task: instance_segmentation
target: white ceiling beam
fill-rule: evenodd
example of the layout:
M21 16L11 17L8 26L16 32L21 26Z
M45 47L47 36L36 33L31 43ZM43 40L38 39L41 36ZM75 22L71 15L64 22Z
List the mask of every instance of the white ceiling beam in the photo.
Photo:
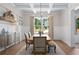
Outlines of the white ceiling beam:
M30 4L31 10L35 13L36 13L36 9L35 11L34 6L32 3Z
M52 8L53 4L51 3L49 3L49 7L48 14L52 11Z

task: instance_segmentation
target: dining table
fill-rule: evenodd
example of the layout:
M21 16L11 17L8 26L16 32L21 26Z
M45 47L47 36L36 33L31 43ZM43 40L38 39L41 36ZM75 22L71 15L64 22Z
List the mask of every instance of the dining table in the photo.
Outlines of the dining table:
M46 37L46 42L49 43L47 42L51 41L51 39L48 34L41 34L41 36L38 34L34 34L28 39L31 43L32 45L33 43L33 37Z

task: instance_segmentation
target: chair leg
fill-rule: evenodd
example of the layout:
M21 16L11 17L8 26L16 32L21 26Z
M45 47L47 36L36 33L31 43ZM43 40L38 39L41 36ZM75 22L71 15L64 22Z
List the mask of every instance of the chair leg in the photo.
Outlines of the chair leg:
M50 51L50 47L53 47L54 49L54 53L56 53L56 46L48 46L48 54Z
M26 43L26 51L27 49L30 45L30 43L28 47Z
M26 45L26 51L27 49L27 43Z
M56 46L54 46L54 53L56 53Z
M48 46L48 54L50 51L50 46Z

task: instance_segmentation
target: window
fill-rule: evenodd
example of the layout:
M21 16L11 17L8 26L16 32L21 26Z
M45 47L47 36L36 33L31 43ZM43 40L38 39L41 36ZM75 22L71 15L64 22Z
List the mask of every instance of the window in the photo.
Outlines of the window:
M34 24L34 33L39 33L37 32L42 31L44 33L48 33L48 18L43 18L42 21L39 17L35 17Z
M34 31L35 33L40 31L41 29L41 23L40 18L35 18L34 23Z
M43 21L43 31L44 33L48 33L48 18L44 18Z

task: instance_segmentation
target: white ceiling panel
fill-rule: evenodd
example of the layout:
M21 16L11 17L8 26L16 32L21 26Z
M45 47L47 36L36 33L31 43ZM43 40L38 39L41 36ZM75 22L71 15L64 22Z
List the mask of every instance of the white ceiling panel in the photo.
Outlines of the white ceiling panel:
M34 8L41 8L39 7L44 8L49 8L49 4L47 3L39 3L37 4L38 3L34 4Z
M30 4L28 3L15 3L15 6L18 8L30 8Z
M22 10L24 14L25 13L35 13L31 10Z
M56 3L54 4L53 4L52 8L67 8L68 6L68 4L66 3Z
M48 16L48 12L46 11L42 12L41 13L39 12L38 12L34 15L40 17L43 16L42 17ZM41 15L42 16L40 16L40 15Z

